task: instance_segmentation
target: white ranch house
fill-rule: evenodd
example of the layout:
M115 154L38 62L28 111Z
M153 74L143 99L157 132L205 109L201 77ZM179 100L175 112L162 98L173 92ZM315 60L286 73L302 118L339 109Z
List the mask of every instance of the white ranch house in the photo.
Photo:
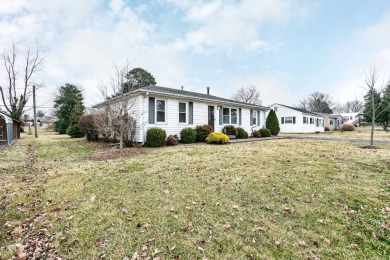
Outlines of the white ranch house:
M208 87L206 94L183 90L156 86L148 86L125 94L127 99L132 99L133 104L131 115L136 121L136 129L135 142L145 142L146 136L146 132L149 128L156 127L164 129L168 135L180 135L180 131L184 128L207 124L212 126L215 132L221 132L225 125L233 125L237 127L241 127L246 130L248 134L265 126L266 113L270 108L261 106L239 102L232 100L210 95ZM98 109L104 108L107 103L101 103L93 106ZM117 102L115 98L107 102L109 103Z
M324 125L325 117L322 115L301 109L288 106L276 103L269 107L275 111L279 121L280 129L280 133L309 133L324 132Z

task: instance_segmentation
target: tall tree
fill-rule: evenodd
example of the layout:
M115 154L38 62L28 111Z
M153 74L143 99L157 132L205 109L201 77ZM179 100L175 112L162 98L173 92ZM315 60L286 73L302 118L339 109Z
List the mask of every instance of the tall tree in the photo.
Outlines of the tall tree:
M374 67L370 67L369 71L365 73L362 87L367 90L367 94L365 96L365 104L364 115L367 122L371 121L370 147L373 147L374 141L374 131L375 123L379 121L385 130L387 129L389 123L390 109L390 99L388 99L390 91L390 85L387 81L387 86L378 86L379 72L374 65Z
M304 99L299 101L299 103L296 107L307 110L312 112L325 113L332 114L333 112L332 108L335 104L330 96L327 94L322 93L317 91L318 92L314 92Z
M66 83L65 85L60 87L58 91L59 92L54 101L55 114L58 120L55 123L55 130L61 134L65 134L69 126L72 122L76 124L78 123L79 118L76 118L77 114L74 110L80 111L84 111L85 108L83 104L83 98L81 90L77 86L70 84Z
M267 127L270 131L272 135L276 136L280 132L280 128L278 119L275 111L273 110L271 110L268 115L266 121L266 129Z
M123 92L128 92L139 88L146 87L152 85L156 85L156 81L152 74L145 70L141 68L135 68L128 71L125 75L125 79L128 80L123 83Z
M250 104L261 105L262 101L260 99L260 93L255 86L252 85L248 87L242 87L236 91L236 92L231 98L236 101L242 102Z
M38 49L34 51L28 46L24 55L24 60L21 62L17 62L17 49L14 43L11 50L4 50L3 59L4 66L7 73L7 80L6 87L0 85L0 92L3 103L6 110L13 118L20 120L24 110L25 106L32 94L32 79L35 74L40 71L43 59L42 55ZM20 79L18 76L20 66L22 69L23 84L17 83Z

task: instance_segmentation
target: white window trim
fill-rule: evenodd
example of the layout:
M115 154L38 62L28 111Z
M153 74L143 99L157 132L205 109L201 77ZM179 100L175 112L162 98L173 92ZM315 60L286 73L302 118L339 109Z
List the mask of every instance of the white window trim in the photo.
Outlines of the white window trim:
M188 102L180 102L179 100L178 105L178 123L181 124L188 124L189 116L189 107ZM180 112L180 103L185 104L185 110L186 108L185 113L186 117L184 118L186 119L185 122L180 122L180 114L184 112Z
M239 108L233 107L223 107L222 110L222 125L239 125ZM236 110L237 123L232 123L231 116L231 110L234 109ZM229 117L229 121L228 123L224 123L224 116L226 117L227 116ZM228 115L224 115L223 110L225 109L228 109L229 111Z
M167 124L167 109L168 103L166 99L164 99L156 98L155 101L155 124ZM157 107L157 101L163 101L165 102L164 109L164 121L158 122L157 119L158 121L157 112L158 112Z

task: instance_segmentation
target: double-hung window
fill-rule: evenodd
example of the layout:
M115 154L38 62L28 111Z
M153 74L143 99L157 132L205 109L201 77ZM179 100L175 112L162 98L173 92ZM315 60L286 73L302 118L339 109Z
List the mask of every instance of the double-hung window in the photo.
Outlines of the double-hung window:
M222 114L223 120L223 124L230 124L230 109L228 108L223 108L223 116Z
M308 122L307 121L307 117L303 117L303 124L307 124Z
M232 107L231 112L231 124L237 124L238 120L237 111L237 109L233 109Z
M292 124L293 122L293 117L285 117L285 124Z
M179 123L186 123L187 121L187 104L185 103L179 102Z
M156 122L159 123L165 123L166 119L166 102L167 101L163 100L156 99Z
M310 118L310 124L314 124L314 118Z
M256 111L252 111L251 115L251 119L252 125L257 125L257 115Z

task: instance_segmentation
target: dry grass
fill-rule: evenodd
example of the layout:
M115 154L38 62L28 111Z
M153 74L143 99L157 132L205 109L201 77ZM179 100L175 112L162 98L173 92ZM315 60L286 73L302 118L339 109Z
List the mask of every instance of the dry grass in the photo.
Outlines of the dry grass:
M277 140L220 146L204 145L185 145L148 150L138 153L127 152L131 157L111 156L101 159L101 147L86 143L80 139L72 139L43 132L39 140L25 137L9 149L0 150L2 187L2 214L0 218L0 255L7 259L17 250L13 245L18 243L27 244L29 240L38 238L48 242L54 249L45 252L70 258L87 259L103 257L118 259L135 256L142 258L147 256L168 259L189 259L206 257L210 259L281 258L365 258L382 259L390 255L389 237L390 145L381 145L381 149L374 150L360 149L358 144L294 140ZM20 228L22 223L32 224ZM112 154L108 148L106 152Z
M345 138L367 139L368 141L370 138L371 130L370 126L365 126L367 127L360 127L353 131L332 131L320 133L304 134L278 134L281 136L292 136L296 135L301 136L307 136L324 137ZM376 127L374 133L374 140L377 139L386 140L390 140L390 131L385 131L380 127Z

